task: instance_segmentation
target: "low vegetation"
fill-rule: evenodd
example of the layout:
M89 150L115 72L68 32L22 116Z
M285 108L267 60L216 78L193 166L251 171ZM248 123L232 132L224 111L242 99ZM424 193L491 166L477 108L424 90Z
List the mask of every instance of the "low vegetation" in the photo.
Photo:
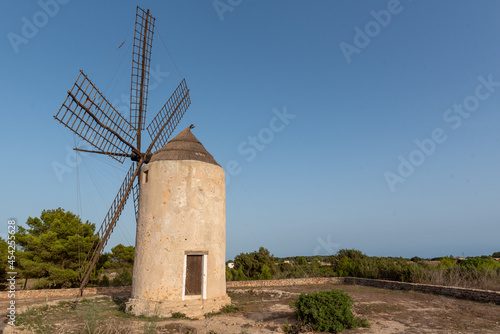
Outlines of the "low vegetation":
M103 298L99 299L86 299L79 301L61 302L56 305L47 305L36 307L31 307L24 312L18 315L16 326L22 329L27 330L33 333L65 333L69 332L80 333L128 333L127 328L121 324L117 317L126 317L125 313L109 298ZM113 316L113 320L109 319Z
M340 290L332 290L330 291L324 291L308 294L302 293L298 299L292 304L296 309L296 313L301 324L310 326L315 331L338 333L346 329L354 329L358 327L371 327L366 319L355 317L352 311L353 301L351 297L346 293Z
M180 312L176 312L172 314L172 318L177 319L182 318L186 318L186 314Z
M205 319L206 318L210 318L221 314L225 314L234 312L238 310L238 307L233 304L230 304L223 307L217 312L212 312L204 314Z
M331 256L299 257L280 259L273 257L266 248L260 248L259 251L236 256L233 268L226 268L226 280L272 279L315 277L354 277L380 279L407 282L497 290L500 290L500 263L493 258L496 253L491 256L476 257L456 260L451 256L433 259L430 261L415 257L411 259L388 257L369 257L358 250L348 249L339 250L337 254Z

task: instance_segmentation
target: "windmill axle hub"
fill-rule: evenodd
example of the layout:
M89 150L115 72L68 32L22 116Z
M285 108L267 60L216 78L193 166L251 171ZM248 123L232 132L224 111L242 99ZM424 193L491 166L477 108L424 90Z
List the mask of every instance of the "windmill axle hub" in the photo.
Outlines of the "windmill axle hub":
M131 155L131 160L137 162L141 160L142 157L144 162L144 163L148 163L151 159L152 155L151 153L139 153L133 152Z

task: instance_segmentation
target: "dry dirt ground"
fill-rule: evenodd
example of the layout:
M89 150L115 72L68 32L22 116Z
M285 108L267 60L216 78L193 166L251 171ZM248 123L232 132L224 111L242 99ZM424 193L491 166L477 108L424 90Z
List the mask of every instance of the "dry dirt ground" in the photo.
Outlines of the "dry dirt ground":
M182 319L162 319L133 317L123 313L123 302L127 296L99 296L78 301L68 300L29 300L19 301L29 308L18 318L20 322L14 333L51 333L205 333L210 334L241 333L284 333L284 324L295 325L297 321L290 303L303 292L336 289L344 290L355 300L354 310L356 315L367 318L372 327L345 331L344 333L494 333L500 333L500 305L487 304L410 291L396 291L360 286L326 284L266 288L234 288L227 290L237 308L234 312L208 316L202 320ZM7 326L5 333L13 333L11 326ZM0 306L4 309L5 301L0 300Z

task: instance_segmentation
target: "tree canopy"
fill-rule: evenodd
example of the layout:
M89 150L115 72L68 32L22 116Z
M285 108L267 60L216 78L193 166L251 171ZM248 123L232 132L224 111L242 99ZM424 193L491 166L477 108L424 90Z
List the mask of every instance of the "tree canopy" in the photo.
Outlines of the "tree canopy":
M0 262L0 282L1 280L3 284L7 278L6 275L8 264L8 246L7 242L0 237L0 257L1 255Z
M16 258L23 278L38 278L37 288L62 288L78 286L79 279L78 275L79 269L95 239L95 225L88 221L83 223L78 216L61 208L53 210L44 210L39 218L29 217L26 223L27 228L19 226L16 235L16 242L21 251ZM99 261L98 266L102 266L103 261Z
M119 244L112 248L110 253L108 263L104 266L107 268L111 268L125 267L129 268L133 266L134 261L135 247L133 246L124 246L123 244Z
M258 251L255 251L251 253L242 253L236 256L234 262L234 271L233 275L241 276L242 273L244 277L256 279L270 279L275 271L275 259L273 255L264 247L260 247Z

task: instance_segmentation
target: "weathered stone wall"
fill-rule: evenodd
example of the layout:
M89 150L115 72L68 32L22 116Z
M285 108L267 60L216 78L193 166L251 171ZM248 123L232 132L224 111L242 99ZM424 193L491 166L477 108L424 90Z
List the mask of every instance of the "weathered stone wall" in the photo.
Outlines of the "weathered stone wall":
M343 284L345 278L339 277L319 277L315 278L302 278L292 279L270 280L259 280L237 281L228 281L226 284L227 288L244 287L255 287L278 286L291 286L300 285L323 284Z
M185 253L196 251L207 254L206 282L207 280L206 298L225 296L225 181L224 170L218 165L192 160L155 160L142 168L140 184L140 207L136 238L136 244L133 277L132 298L152 301L173 300L182 300L185 268ZM147 183L144 175L147 171Z
M159 302L157 301L139 300L131 298L126 304L126 309L129 313L128 307L133 307L133 313L137 316L148 316L171 317L173 313L180 312L191 318L204 318L204 314L213 312L217 312L226 305L231 304L231 299L226 295L218 297L203 299L164 301Z
M345 284L356 284L366 286L371 286L379 288L399 290L410 290L422 292L431 293L459 298L463 299L500 304L500 291L496 291L475 289L434 285L413 283L400 282L383 280L347 277L344 280Z
M17 299L29 299L51 297L75 297L80 296L80 289L76 288L70 289L52 289L30 290L17 290L15 293ZM131 286L120 286L116 287L91 287L84 289L84 293L83 296L90 296L102 294L117 294L121 293L125 294L131 292ZM9 292L7 291L0 291L0 299L7 299Z

